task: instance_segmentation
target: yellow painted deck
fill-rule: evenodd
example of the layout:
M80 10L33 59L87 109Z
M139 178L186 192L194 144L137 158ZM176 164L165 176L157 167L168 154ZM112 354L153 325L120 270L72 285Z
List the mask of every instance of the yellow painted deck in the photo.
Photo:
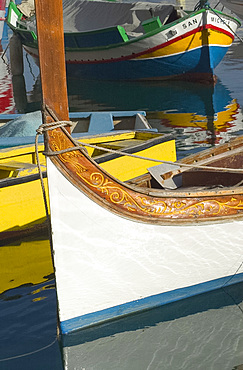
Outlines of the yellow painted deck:
M46 216L40 180L30 175L38 174L38 169L36 164L35 149L34 145L26 145L26 146L11 148L0 150L0 241L1 239L1 232L23 230L27 228L31 228L35 225L41 224L45 221ZM157 142L153 145L140 151L141 144L162 137L162 134L151 132L124 132L126 133L102 135L80 139L79 142L97 145L115 150L123 150L132 146L136 148L134 154L154 159L176 161L176 154L175 141L173 140L162 142ZM124 181L140 175L147 172L147 168L156 164L156 162L125 156L106 160L99 165L108 171L117 178ZM106 154L100 149L86 147L89 155L95 159L104 158ZM43 143L38 146L42 171L45 171L45 158L43 154ZM47 189L47 179L44 179L46 191ZM8 178L9 183L5 182Z

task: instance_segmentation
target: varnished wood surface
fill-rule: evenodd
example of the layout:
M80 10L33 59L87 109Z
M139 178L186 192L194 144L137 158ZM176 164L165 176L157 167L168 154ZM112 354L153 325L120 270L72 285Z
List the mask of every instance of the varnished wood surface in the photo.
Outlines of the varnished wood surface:
M205 190L196 188L189 191L178 191L168 192L164 190L155 190L151 189L130 187L118 181L110 176L91 160L85 153L77 150L59 155L54 160L55 163L67 178L77 187L91 198L104 207L123 216L131 218L135 220L154 223L161 223L170 222L175 223L182 222L217 221L243 216L243 187L238 187L210 189ZM54 130L48 134L50 147L53 151L62 150L73 146L72 142L65 135L62 131Z
M242 148L242 153L243 151L243 136L239 136L232 139L228 142L213 148L206 149L198 153L196 153L187 157L186 157L181 160L177 162L182 163L184 163L191 164L199 162L207 161L208 164L215 159L216 155L218 159L220 159L220 155L225 156L226 151L230 155L230 151Z
M53 1L47 0L35 0L37 28L40 69L43 105L46 105L52 109L60 121L61 120L68 120L68 104L66 78L65 60L64 51L63 11L62 10L62 0L57 0Z

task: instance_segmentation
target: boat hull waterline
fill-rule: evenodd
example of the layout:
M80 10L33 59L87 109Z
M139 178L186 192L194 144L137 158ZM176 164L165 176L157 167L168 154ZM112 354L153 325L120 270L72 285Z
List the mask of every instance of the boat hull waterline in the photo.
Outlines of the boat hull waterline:
M197 294L231 284L243 278L243 267L241 261L241 242L243 234L243 223L242 216L243 208L241 194L224 191L218 191L213 198L210 194L204 195L199 191L187 199L183 194L177 199L170 196L163 198L150 197L142 193L138 193L116 181L101 171L84 156L76 151L72 153L72 161L64 155L59 155L57 160L47 160L47 176L48 176L55 265L59 305L59 313L62 333L66 334L105 321ZM52 132L56 150L61 149L63 141L57 132Z

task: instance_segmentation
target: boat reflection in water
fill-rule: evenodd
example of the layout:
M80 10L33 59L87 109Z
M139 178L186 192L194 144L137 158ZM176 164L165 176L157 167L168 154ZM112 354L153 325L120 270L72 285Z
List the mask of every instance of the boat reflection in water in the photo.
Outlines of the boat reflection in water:
M5 246L1 245L0 252L0 301L1 323L0 352L0 369L47 369L60 370L62 366L60 351L56 337L56 297L53 267L51 257L49 240L47 235L43 235L32 239L19 240Z
M0 296L2 300L5 297L9 296L9 291L24 286L32 286L33 288L32 295L35 300L34 286L48 281L54 278L50 249L50 244L48 239L39 238L35 240L28 240L16 241L6 246L1 246L0 251ZM41 299L39 295L37 299Z
M218 80L215 86L203 84L178 81L160 82L99 81L83 80L68 78L68 90L69 108L71 112L78 111L144 110L151 125L163 133L170 133L175 134L179 157L199 149L225 142L232 136L241 134L242 126L242 111L236 99L232 98L230 91ZM27 95L25 99L25 84L22 76L14 76L12 80L14 95L14 99L9 95L11 99L5 100L5 107L0 113L11 113L15 107L17 112L29 112L40 109L41 103L41 90L39 76L35 81L31 91L27 91ZM4 87L0 94L6 91L12 92L11 79L7 74L5 78L0 79L0 86ZM0 108L4 100L1 99ZM0 68L0 73L4 70Z
M242 111L236 99L232 98L230 91L219 79L215 86L204 84L181 81L167 81L155 82L141 81L137 82L121 81L93 81L68 78L68 90L69 108L71 112L78 111L98 111L145 110L150 124L160 132L165 133L174 133L179 154L181 150L189 152L210 146L225 142L232 136L238 135L242 129ZM25 91L25 83L22 76L14 76L12 80L13 85L14 99L6 100L6 109L0 113L13 113L14 103L17 112L30 112L41 108L41 89L39 76L35 78L31 87ZM4 87L1 93L6 90L12 91L10 76L5 72L6 78L0 79L0 86ZM27 64L24 72L28 76ZM4 73L1 65L0 73ZM1 98L0 109L3 101Z
M11 77L9 70L8 63L7 59L3 56L3 53L0 53L0 114L7 114L14 113L15 107L13 96L12 80Z
M218 80L215 86L203 84L176 81L154 83L148 82L110 82L82 81L75 79L68 79L68 85L69 105L71 110L79 111L83 109L88 110L135 109L142 109L146 111L150 124L161 132L166 132L174 133L177 139L177 146L179 150L192 150L196 148L209 146L225 142L233 135L242 129L242 112L240 107L236 100L232 98L228 89Z
M9 44L8 35L9 29L4 21L5 7L5 1L0 0L0 114L7 114L14 113L15 109L15 104L13 96L13 91L12 80L10 72L9 54L8 49L8 42Z

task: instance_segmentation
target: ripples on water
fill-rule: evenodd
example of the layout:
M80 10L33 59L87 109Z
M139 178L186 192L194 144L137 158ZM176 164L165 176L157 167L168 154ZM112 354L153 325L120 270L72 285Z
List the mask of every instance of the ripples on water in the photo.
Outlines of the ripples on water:
M120 320L117 324L109 323L91 332L83 331L82 336L83 342L79 348L81 355L81 363L84 369L114 370L114 363L117 363L117 369L122 370L132 369L136 370L145 369L172 370L176 369L229 370L243 363L243 282L229 287L178 302L146 312ZM0 369L9 370L15 369L56 370L61 369L61 355L56 338L56 299L49 245L48 240L41 237L35 240L30 239L17 243L13 243L0 248L0 323L1 327L0 346ZM120 349L118 354L113 352L113 346ZM78 354L74 353L76 359Z
M114 335L112 324L109 328L110 337L106 338L87 340L82 349L87 369L100 369L99 364L107 359L105 370L110 369L109 363L113 363L112 354L105 351L106 341L113 340L121 346L120 358L117 358L118 369L131 369L129 363L131 356L135 357L139 365L136 369L195 369L230 370L243 363L243 332L242 317L243 283L230 288L199 296L164 307L137 316L137 322L128 319L122 323L124 329ZM223 61L215 70L218 80L215 87L196 83L164 82L155 83L147 82L105 82L68 80L69 105L71 111L146 110L149 122L161 132L174 134L176 139L178 158L202 149L225 141L233 136L242 134L243 84L243 44L236 39ZM38 240L29 240L0 247L0 325L1 329L0 346L0 369L52 369L61 369L61 358L56 336L56 300L48 241L42 238ZM0 57L0 113L28 112L40 109L40 93L39 70L25 54L25 77L12 80L8 72L8 57L7 52L4 61ZM189 9L196 4L192 1L182 2ZM3 47L8 44L6 29ZM96 365L89 362L89 358L96 358ZM239 36L243 37L242 27L238 32ZM150 347L144 347L144 343L150 342ZM88 356L95 349L95 356ZM17 356L14 360L8 359Z

